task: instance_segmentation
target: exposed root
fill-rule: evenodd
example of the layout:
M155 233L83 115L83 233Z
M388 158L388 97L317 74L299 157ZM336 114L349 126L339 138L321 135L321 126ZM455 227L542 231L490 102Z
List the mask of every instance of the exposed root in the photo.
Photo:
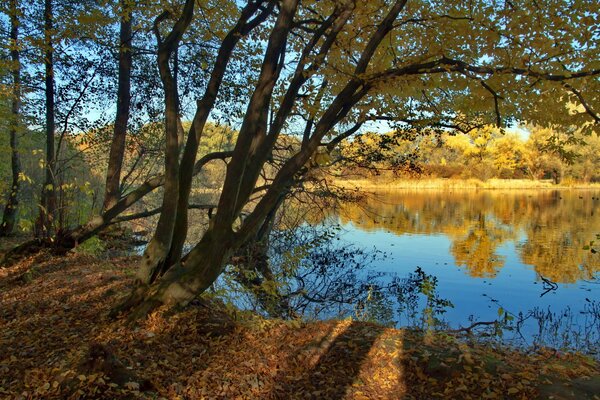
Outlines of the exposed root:
M138 322L146 318L154 311L164 303L158 299L154 295L142 301L137 307L135 307L132 311L127 318L127 322L129 326L134 325Z
M116 319L120 315L127 312L136 307L140 305L144 300L146 296L150 286L144 285L139 285L134 289L126 299L116 306L111 310L108 316L111 319Z

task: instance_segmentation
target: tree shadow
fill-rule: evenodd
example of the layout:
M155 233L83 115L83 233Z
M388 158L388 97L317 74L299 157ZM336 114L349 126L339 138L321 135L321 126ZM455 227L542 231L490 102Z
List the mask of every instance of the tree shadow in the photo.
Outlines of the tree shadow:
M357 383L362 366L374 344L384 331L385 327L373 324L358 322L352 322L330 342L326 339L317 347L317 351L328 344L327 348L320 356L313 367L299 372L289 371L281 371L276 380L280 382L278 391L273 392L273 398L291 398L314 399L326 398L333 400L337 400L345 398L353 384Z
M123 326L123 318L115 320L107 319L108 310L129 281L123 274L85 264L86 260L77 258L64 263L54 260L39 268L39 272L30 283L7 282L12 276L0 280L10 292L0 295L0 325L7 329L0 333L0 369L5 364L11 368L7 378L12 382L19 382L14 389L23 391L42 382L37 373L46 381L60 380L60 386L55 389L63 397L75 393L79 388L97 390L94 398L116 398L112 395L123 390L123 397L132 393L124 391L127 384L137 384L140 390L169 398L201 398L336 399L355 397L357 391L373 390L371 381L362 383L374 359L369 353L387 328L363 322L319 322L311 324L293 323L239 319L212 303L194 302L179 313L169 318L156 314L133 329ZM98 386L80 382L80 375L87 376L103 375L107 382ZM69 377L58 379L64 372L70 372Z

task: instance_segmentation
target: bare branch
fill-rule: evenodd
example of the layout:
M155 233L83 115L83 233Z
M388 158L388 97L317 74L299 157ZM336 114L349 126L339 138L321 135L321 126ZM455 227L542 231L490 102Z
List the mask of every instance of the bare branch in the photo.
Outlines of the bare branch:
M158 214L162 211L162 207L159 207L151 210L147 210L138 213L126 215L121 216L113 219L109 224L110 225L117 223L135 220L137 219L146 218ZM187 209L193 209L206 210L215 209L216 205L209 204L203 205L205 204L189 204Z
M502 97L498 95L496 91L489 86L484 80L479 81L483 87L487 90L493 95L495 108L496 118L496 123L498 128L502 128L502 121L500 112L499 107L499 99L503 99Z

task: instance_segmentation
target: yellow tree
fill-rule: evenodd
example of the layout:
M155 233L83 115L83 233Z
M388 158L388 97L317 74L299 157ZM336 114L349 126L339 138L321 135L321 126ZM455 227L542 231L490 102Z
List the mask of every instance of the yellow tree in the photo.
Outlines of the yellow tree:
M490 155L499 177L504 178L512 178L517 170L524 167L524 159L526 151L524 143L517 134L511 133L504 134L505 135L495 139L490 148Z

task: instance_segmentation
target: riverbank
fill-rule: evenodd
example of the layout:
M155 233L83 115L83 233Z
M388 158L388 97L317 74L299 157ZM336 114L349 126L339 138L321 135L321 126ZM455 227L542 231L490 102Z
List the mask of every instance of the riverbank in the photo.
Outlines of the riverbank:
M403 189L410 189L414 190L425 189L451 190L468 189L483 189L498 190L505 189L509 190L528 189L550 189L554 190L575 189L592 189L596 190L600 189L600 183L584 183L569 181L558 185L549 180L507 179L491 179L484 181L476 179L400 179L396 180L392 179L335 179L332 183L338 186L348 189L357 189L369 191L387 191Z
M554 398L593 399L600 386L600 367L596 361L579 355L561 353L546 349L528 353L482 343L476 340L467 342L447 333L425 334L421 332L388 328L374 324L350 320L313 322L273 320L226 308L214 300L197 301L178 314L168 317L160 310L134 328L127 327L123 319L110 320L106 314L132 286L136 257L109 258L77 254L57 259L40 254L0 272L0 398L61 399L65 398L266 399L406 399L442 398L447 399Z

